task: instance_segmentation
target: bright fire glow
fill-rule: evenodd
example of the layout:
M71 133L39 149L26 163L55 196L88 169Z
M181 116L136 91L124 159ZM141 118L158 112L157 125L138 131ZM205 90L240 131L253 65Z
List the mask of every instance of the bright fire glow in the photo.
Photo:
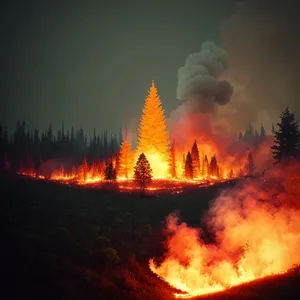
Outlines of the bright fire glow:
M177 216L172 215L167 218L167 252L162 263L158 266L152 258L149 262L149 266L152 271L172 286L186 293L174 296L185 298L217 292L240 284L271 275L285 272L300 263L300 183L299 176L290 176L278 169L273 173L266 176L264 183L258 180L249 181L245 187L237 187L233 190L223 193L216 199L205 218L207 227L215 239L214 243L205 243L201 229L191 228L186 224L180 222ZM280 191L282 187L290 189L284 192ZM266 182L272 185L266 187ZM279 192L275 198L277 188Z
M136 162L140 153L144 153L150 164L153 173L153 177L158 178L164 178L169 177L168 163L169 159L169 140L164 112L161 105L161 101L153 80L147 97L143 110L139 127L139 134L136 155L137 153Z
M153 81L146 98L138 130L138 138L136 150L131 149L132 145L128 137L127 130L119 152L116 156L106 161L95 161L88 163L85 157L80 166L67 167L63 165L47 168L52 162L41 162L39 170L35 170L31 157L27 156L26 168L21 162L19 173L28 176L43 179L58 181L62 183L76 183L81 185L105 181L105 173L106 167L111 160L116 173L117 182L132 181L134 174L134 168L140 155L144 153L151 166L153 179L163 179L172 182L191 183L203 183L208 181L213 182L242 177L248 174L246 170L248 149L239 153L230 155L226 152L229 142L221 138L215 138L213 131L206 126L212 122L204 115L188 115L173 128L171 134L174 138L170 141L163 109L156 87ZM187 165L188 151L192 158L193 174L187 172ZM200 126L201 130L195 130L195 123ZM151 184L150 188L160 188Z

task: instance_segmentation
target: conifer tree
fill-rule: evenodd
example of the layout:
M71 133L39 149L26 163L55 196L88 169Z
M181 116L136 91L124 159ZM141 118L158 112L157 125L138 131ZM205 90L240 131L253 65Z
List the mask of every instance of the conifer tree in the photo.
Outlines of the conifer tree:
M196 178L200 177L200 161L198 148L196 140L195 140L193 145L192 148L191 153L193 168L193 177Z
M116 171L114 167L113 168L113 164L111 160L107 166L106 165L105 174L105 179L109 181L110 182L114 181L116 178Z
M132 151L131 144L128 138L128 132L126 127L125 132L125 136L120 148L119 166L119 170L118 177L120 177L129 178L132 173L133 169L133 155Z
M188 152L186 157L185 166L185 177L189 179L193 179L194 176L193 167L192 157L190 152Z
M162 169L168 170L169 154L169 139L167 129L166 120L164 115L164 111L161 105L161 101L154 83L152 80L152 84L148 93L143 110L141 119L139 127L139 133L137 145L137 153L144 153L151 165L153 169L153 175L155 176L168 175L166 174L159 174Z
M215 154L211 159L211 161L209 167L209 172L210 176L217 177L219 177L219 169L217 161Z
M149 162L146 157L144 153L142 153L139 157L135 167L134 168L134 178L136 182L140 185L142 193L143 192L144 194L145 188L148 184L152 182L152 170Z
M204 178L208 178L207 177L209 174L209 164L208 160L207 155L205 155L202 165L202 175Z
M234 178L234 174L232 169L231 168L229 175L230 180L231 179Z
M115 165L116 177L118 177L120 173L120 152L117 152L115 158Z
M86 182L88 177L89 167L88 163L87 162L86 157L85 155L82 163L79 168L79 180L84 181L82 182Z
M176 160L175 143L175 139L173 138L170 150L170 172L171 178L175 178L177 177L176 168Z
M294 114L290 112L287 107L280 115L280 123L277 123L278 129L279 130L275 130L274 136L275 140L274 141L274 145L271 147L273 151L273 157L277 163L284 159L299 158L300 156L300 136L299 123L295 118Z
M263 138L265 137L265 129L263 123L261 123L260 135L262 139Z
M255 167L252 153L250 150L247 157L247 164L246 162L245 172L247 176L252 176L254 175Z
M272 129L271 129L273 136L275 133L275 127L273 123L272 124Z

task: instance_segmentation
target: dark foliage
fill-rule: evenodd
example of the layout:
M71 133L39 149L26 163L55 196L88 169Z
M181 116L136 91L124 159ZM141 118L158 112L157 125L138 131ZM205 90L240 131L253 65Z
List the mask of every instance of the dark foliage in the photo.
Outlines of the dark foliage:
M191 155L192 159L193 171L194 177L199 177L200 175L200 163L199 152L196 140L195 139L193 146L192 145Z
M172 178L176 178L177 177L176 168L176 155L175 150L176 146L175 143L175 139L173 139L172 142L170 150L170 162L169 160L170 173Z
M107 130L103 130L100 134L97 134L95 129L88 142L87 136L82 128L75 130L72 126L71 130L65 130L64 125L54 134L51 123L46 132L39 132L36 128L32 130L26 127L25 121L21 122L18 121L15 130L11 136L8 135L7 128L0 125L0 172L9 169L15 172L20 169L20 161L24 168L30 160L30 168L39 170L41 162L53 160L69 161L72 165L76 164L80 164L85 156L89 164L94 160L105 160L115 155L119 148L122 139L121 132L119 137L115 134L108 135Z
M251 151L249 151L247 158L247 164L246 162L245 172L247 176L251 176L254 175L255 167L253 156Z
M134 177L136 182L140 185L142 192L144 192L146 185L152 182L152 170L149 162L146 157L144 153L142 153L139 157L135 167L134 168Z
M215 154L211 159L211 161L209 167L209 172L210 176L219 177L219 168Z
M290 112L287 107L280 116L280 122L276 124L278 129L274 131L274 145L271 147L273 151L273 157L277 163L285 159L290 159L295 158L299 159L300 155L300 134L299 123L295 118L294 114Z
M217 185L190 191L176 196L169 194L161 198L146 198L141 201L140 197L129 194L108 193L104 191L79 187L74 188L49 182L32 180L25 178L2 176L0 180L2 197L1 221L2 237L1 254L3 258L2 271L5 275L2 281L2 295L9 295L9 299L82 300L98 299L105 300L169 300L174 299L173 290L166 283L150 272L147 260L152 257L159 257L164 251L162 241L166 239L163 235L161 221L177 207L180 211L181 218L191 226L199 226L199 217L209 206L209 201L218 195L220 188L233 186L235 183ZM299 299L299 275L295 274L286 274L256 283L250 283L243 286L234 288L224 293L199 297L199 299L218 299L259 300Z
M185 164L185 177L189 179L193 179L194 176L193 165L192 157L190 152L188 152L186 157Z
M113 166L113 164L111 160L107 166L106 165L105 172L105 179L111 181L117 180L116 179L116 170Z

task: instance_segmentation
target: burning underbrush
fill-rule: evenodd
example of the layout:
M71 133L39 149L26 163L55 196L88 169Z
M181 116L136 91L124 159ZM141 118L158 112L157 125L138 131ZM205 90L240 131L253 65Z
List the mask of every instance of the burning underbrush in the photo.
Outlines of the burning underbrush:
M160 263L156 263L154 259L149 260L150 270L174 287L184 292L174 295L177 297L186 298L218 292L240 284L275 274L284 273L300 263L300 255L299 251L300 241L300 165L293 165L277 166L267 172L263 178L257 179L247 179L233 189L223 191L211 205L203 220L203 228L193 228L180 221L179 217L173 214L168 216L166 222L166 251ZM205 232L210 232L209 237Z

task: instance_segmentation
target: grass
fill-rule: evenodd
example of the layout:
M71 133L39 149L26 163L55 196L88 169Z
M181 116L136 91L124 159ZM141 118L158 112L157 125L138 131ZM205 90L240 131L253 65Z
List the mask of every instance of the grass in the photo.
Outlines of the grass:
M214 198L223 185L198 189L193 189L181 194L143 197L139 196L86 188L80 188L17 177L1 177L1 198L2 262L2 272L5 276L4 285L7 289L11 299L75 299L111 299L166 300L173 299L174 290L150 272L147 264L150 257L159 257L162 253L161 244L162 240L161 231L165 217L176 210L180 211L181 219L192 225L199 225L199 219L203 211L207 209L210 200ZM222 294L223 299L282 299L277 297L267 298L263 294L254 292L255 288L239 288ZM212 300L221 295L214 295Z

